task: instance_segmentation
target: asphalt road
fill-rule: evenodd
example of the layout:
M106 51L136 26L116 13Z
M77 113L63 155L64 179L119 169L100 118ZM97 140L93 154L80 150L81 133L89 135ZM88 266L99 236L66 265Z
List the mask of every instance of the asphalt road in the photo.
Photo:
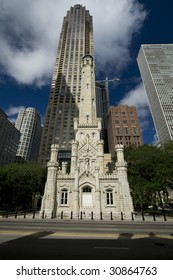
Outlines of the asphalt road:
M151 259L173 259L173 223L163 222L106 222L68 221L46 220L2 220L0 222L0 259L14 259L19 260L23 259L30 260L37 259L42 260L53 259L51 260L88 259L107 259L132 260L136 259L140 260Z

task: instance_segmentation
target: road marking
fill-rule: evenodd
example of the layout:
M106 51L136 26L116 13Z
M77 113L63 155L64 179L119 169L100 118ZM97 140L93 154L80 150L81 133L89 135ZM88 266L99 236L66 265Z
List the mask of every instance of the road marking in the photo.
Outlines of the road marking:
M78 239L76 238L91 239L122 239L126 239L130 240L146 238L158 238L173 239L173 236L168 234L156 234L152 236L149 234L133 234L129 236L124 233L103 233L79 232L81 231L75 232L63 231L57 232L48 233L47 236L45 233L45 236L41 237L38 236L39 239L54 239L58 238L60 239L67 238L71 238ZM20 238L18 237L26 236L34 234L36 234L40 231L34 230L36 231L29 231L9 230L0 230L0 236L5 235L7 239L11 239L11 238L13 234L13 239Z
M7 230L9 231L2 230L1 232L0 230L0 237L1 237L0 241L0 245L8 245L8 242L12 241L16 239L28 236L31 234L35 233L35 230L34 232L32 231L33 232L29 231L31 232L21 231L11 231Z
M104 249L117 250L126 250L130 248L127 247L94 247L94 249Z
M42 239L53 238L51 239L56 238L85 238L85 239L98 238L113 239L117 239L119 236L119 234L107 234L103 233L103 234L92 233L76 232L56 232L48 236L43 237Z
M77 232L70 232L63 231L59 232L54 232L54 233L49 235L49 236L42 237L42 239L52 238L79 238L92 239L90 238L114 239L126 239L131 240L129 239L135 240L133 239L151 238L160 238L173 239L173 236L169 235L160 234L152 236L151 236L148 234L132 234L132 236L128 237L128 235L126 236L127 235L122 236L121 233L114 233L109 234L103 233L95 233Z
M12 230L0 230L0 235L22 235L23 236L33 234L37 232L38 231L26 231Z
M160 234L156 234L155 237L158 238L172 239L173 239L173 236L169 235Z
M130 238L132 239L136 239L145 238L149 238L149 235L147 234L135 234Z

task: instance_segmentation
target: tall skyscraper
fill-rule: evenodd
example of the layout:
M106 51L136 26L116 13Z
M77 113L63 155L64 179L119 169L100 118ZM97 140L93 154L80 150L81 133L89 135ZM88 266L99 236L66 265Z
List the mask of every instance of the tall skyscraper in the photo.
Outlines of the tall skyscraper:
M141 136L140 126L138 118L137 111L135 106L120 105L115 107L111 106L110 108L108 116L108 136L109 150L112 156L114 156L115 152L115 145L119 144L123 144L123 146L127 146L134 145L138 147L139 146L143 144L142 135Z
M49 100L47 108L39 153L39 162L45 163L50 157L51 144L58 144L60 148L59 156L63 158L68 157L68 154L71 148L71 142L74 138L73 123L73 118L78 116L78 104L80 100L81 88L81 63L83 56L87 54L94 55L93 44L93 29L92 16L90 16L89 11L81 5L72 6L64 18L57 51L56 58L52 80Z
M160 143L164 143L168 141L173 140L173 44L158 44L156 45L141 45L137 60L142 78L148 98L151 112L155 126L158 138Z
M15 126L21 133L20 141L19 144L16 155L17 159L17 161L37 161L38 154L40 141L41 137L41 122L40 117L36 109L32 108L28 107L30 108L22 109L20 110L16 121Z
M102 138L104 141L104 152L107 153L108 153L108 146L107 131L107 127L108 109L108 105L107 107L108 102L107 98L106 85L98 82L95 83L96 95L96 107L97 117L102 119L101 140Z
M8 117L0 107L0 165L6 164L8 163L15 162L16 157L16 153L19 143L20 138L20 134L19 130L15 128L14 124L11 123L8 119Z

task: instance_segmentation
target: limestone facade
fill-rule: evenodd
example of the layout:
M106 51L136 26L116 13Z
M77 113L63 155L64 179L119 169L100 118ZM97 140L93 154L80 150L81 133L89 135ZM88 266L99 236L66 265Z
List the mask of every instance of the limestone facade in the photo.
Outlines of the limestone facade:
M131 219L131 212L133 212L133 205L127 177L127 165L124 159L123 145L116 145L115 149L117 154L117 161L113 170L109 170L108 165L108 161L109 155L104 155L104 151L103 147L104 143L100 138L101 124L101 119L96 118L94 60L90 55L86 55L82 61L82 75L81 98L79 110L79 118L74 118L74 124L75 138L72 142L72 149L70 173L67 173L67 163L63 162L61 168L57 161L58 151L59 147L56 143L51 146L51 157L47 167L48 169L46 185L41 207L40 216L46 218L60 217L61 213L63 212L64 217L76 219L82 217L86 219L100 219L101 215L103 219L110 219L110 214L113 219L119 217L122 211L124 219Z

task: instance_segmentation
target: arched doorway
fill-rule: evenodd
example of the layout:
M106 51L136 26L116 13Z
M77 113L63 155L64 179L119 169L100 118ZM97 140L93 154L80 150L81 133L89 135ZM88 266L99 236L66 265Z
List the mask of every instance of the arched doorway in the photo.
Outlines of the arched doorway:
M82 191L82 207L88 209L86 208L91 208L93 206L92 195L92 188L88 186L87 186L83 188Z

